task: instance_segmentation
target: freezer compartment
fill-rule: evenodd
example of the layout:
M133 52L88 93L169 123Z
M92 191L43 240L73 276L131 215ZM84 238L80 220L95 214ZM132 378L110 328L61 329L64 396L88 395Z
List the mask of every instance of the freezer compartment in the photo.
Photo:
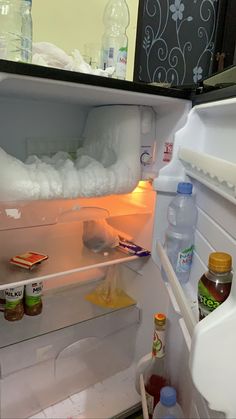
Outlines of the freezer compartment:
M28 156L27 160L23 162L0 148L1 177L0 192L2 201L49 199L64 198L75 198L79 196L90 197L131 192L137 185L141 177L139 157L140 152L141 120L140 108L136 106L114 106L99 107L89 110L85 123L74 154L62 149L51 156L49 152L51 143L49 139L49 146L43 150L43 142L38 137L39 148L28 147L27 152ZM33 149L35 154L30 154ZM28 139L26 144L30 143Z
M101 317L89 320L79 324L7 347L0 350L1 364L1 418L25 418L65 398L113 375L129 367L133 359L136 335L139 322L140 313L138 307L132 307L107 314Z
M89 85L89 77L86 84L78 83L69 83L42 78L0 73L0 110L1 136L0 145L4 151L0 152L2 174L0 188L2 201L12 200L73 198L79 196L97 196L132 191L140 179L145 179L156 176L159 170L170 161L174 132L184 124L191 103L185 100L118 89ZM27 164L23 164L28 157L33 155ZM56 158L51 156L59 152Z

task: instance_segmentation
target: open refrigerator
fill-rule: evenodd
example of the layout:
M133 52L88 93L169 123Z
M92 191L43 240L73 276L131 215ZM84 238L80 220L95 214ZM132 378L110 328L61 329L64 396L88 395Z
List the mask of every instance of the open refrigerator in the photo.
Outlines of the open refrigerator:
M142 374L150 356L153 328L153 314L158 311L166 313L168 320L166 341L168 373L186 417L199 418L236 417L236 404L234 394L235 368L234 364L236 288L234 283L228 301L198 324L197 282L207 267L208 254L215 250L229 252L236 263L236 163L235 120L236 106L234 86L195 95L192 91L143 85L2 60L0 64L0 146L9 154L24 161L28 154L47 153L63 148L68 151L81 138L91 112L102 109L104 125L110 108L120 111L135 109L134 127L139 130L141 175L139 185L130 193L68 199L30 200L6 200L1 197L0 212L0 227L1 259L0 290L40 280L44 281L43 313L33 318L25 316L20 322L7 322L1 314L0 355L0 410L2 418L25 418L36 414L40 417L75 417L79 418L126 417L142 404L145 419L146 409L142 383ZM195 236L195 252L189 282L183 286L179 284L163 247L167 208L176 191L177 183L186 180L193 182L198 210L198 221ZM151 257L145 258L125 254L116 249L107 253L95 254L84 248L82 242L82 225L84 220L104 218L125 237L146 249L151 250ZM122 309L102 309L84 300L84 296L101 282L107 266L118 265L124 289L138 302ZM11 269L6 262L14 255L27 250L36 250L49 255L48 263L33 271ZM2 184L11 190L11 177L2 173ZM132 141L133 131L128 129L126 142ZM161 276L161 266L169 281L165 284Z

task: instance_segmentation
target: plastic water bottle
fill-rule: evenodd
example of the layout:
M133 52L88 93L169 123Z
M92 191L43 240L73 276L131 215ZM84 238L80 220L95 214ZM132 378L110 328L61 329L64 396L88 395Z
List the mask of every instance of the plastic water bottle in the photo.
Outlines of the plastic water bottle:
M176 197L170 202L167 213L167 217L169 225L166 231L164 247L177 277L182 285L186 283L189 279L194 247L194 233L197 221L197 210L194 197L192 195L192 184L187 182L182 182L178 184ZM165 280L165 275L163 272L163 277Z
M159 403L155 407L153 415L153 419L162 419L166 418L183 419L184 415L182 410L179 404L177 403L176 392L175 388L168 386L166 386L161 389L160 395L160 399Z
M0 0L0 58L13 61L31 62L32 38L32 31L31 8L31 0Z
M105 29L102 39L102 68L105 69L108 67L114 67L115 69L114 77L121 79L125 79L126 75L127 59L128 43L128 39L126 34L126 30L129 24L130 19L129 14L129 10L127 5L126 0L109 0L105 8L103 17L103 21Z
M33 31L32 16L31 12L32 6L32 0L24 0L25 2L25 6L23 15L22 28L22 61L30 63L32 60L32 43Z

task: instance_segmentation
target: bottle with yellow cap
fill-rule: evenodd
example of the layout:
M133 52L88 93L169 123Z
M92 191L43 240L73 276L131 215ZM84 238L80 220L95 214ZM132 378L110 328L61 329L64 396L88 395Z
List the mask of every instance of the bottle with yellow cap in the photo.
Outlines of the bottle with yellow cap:
M230 255L226 253L220 252L215 252L210 254L209 259L208 266L209 270L200 278L198 285L199 320L201 320L205 317L215 309L222 303L226 300L229 295L231 289L232 277L232 259Z
M149 417L152 418L153 411L156 405L160 399L160 392L161 388L167 384L166 376L165 361L165 336L166 316L161 313L157 313L154 317L154 325L155 323L154 332L153 342L152 349L152 357L151 361L148 365L144 373L144 379L146 395Z

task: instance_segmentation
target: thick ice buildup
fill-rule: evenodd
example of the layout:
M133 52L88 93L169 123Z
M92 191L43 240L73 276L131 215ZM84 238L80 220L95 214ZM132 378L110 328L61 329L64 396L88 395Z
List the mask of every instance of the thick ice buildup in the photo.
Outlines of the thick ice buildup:
M83 147L77 150L76 160L72 161L68 153L58 152L52 157L44 157L30 156L25 163L7 154L4 150L0 148L0 166L1 170L0 183L0 200L48 199L57 198L74 198L80 196L97 196L120 193L128 193L134 189L140 178L139 152L140 148L140 115L139 108L135 106L108 106L93 109L88 116L83 136L84 140Z

